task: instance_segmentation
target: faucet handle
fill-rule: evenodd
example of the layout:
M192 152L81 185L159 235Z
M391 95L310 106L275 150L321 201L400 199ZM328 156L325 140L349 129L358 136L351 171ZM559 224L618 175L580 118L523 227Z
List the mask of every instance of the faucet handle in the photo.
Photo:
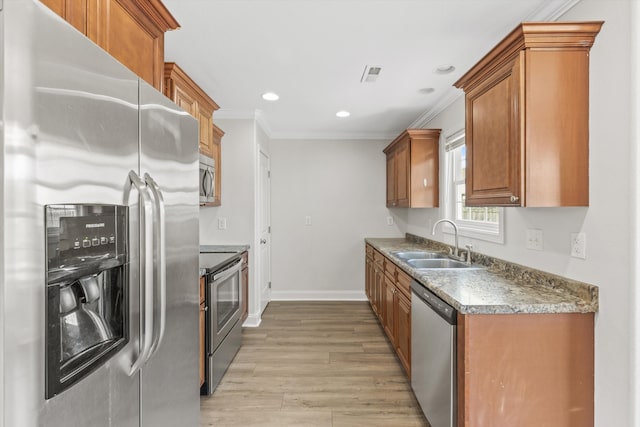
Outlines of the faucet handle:
M467 249L466 258L466 262L467 264L471 264L471 258L473 246L472 244L466 244L465 247Z

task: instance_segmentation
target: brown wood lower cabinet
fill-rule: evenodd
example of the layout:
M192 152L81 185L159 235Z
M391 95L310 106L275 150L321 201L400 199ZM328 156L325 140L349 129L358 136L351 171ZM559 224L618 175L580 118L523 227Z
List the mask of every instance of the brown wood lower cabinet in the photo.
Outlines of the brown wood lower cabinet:
M365 290L373 311L377 316L406 373L409 378L411 374L411 327L410 278L383 255L367 244L365 261L366 271Z
M206 310L205 299L205 278L203 275L200 279L200 294L199 317L199 373L200 387L204 383L205 377L205 314Z
M482 425L536 427L542 426L567 427L573 426L588 427L594 425L594 313L580 314L518 314L458 315L458 361L458 427L469 427Z
M538 427L542 426L565 427L594 427L594 313L545 313L541 314L458 314L457 337L457 427L500 426ZM366 250L366 283L367 297L409 378L412 364L421 362L411 360L411 277L368 244Z
M241 274L242 278L241 289L242 294L241 305L241 317L240 321L243 322L247 319L248 315L248 294L249 296L248 287L248 279L249 275L248 268L248 253L246 250L242 255L242 267Z

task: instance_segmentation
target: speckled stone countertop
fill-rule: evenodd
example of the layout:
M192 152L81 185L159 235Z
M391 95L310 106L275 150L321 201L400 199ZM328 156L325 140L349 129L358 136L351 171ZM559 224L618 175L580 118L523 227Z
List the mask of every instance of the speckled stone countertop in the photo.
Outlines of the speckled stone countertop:
M399 258L395 257L391 252L402 251L427 250L446 253L450 246L407 233L407 238L367 238L365 241L395 263L400 268L461 313L466 314L551 313L586 313L598 311L598 287L490 257L477 253L473 253L472 262L483 269L437 269L425 271L416 269Z

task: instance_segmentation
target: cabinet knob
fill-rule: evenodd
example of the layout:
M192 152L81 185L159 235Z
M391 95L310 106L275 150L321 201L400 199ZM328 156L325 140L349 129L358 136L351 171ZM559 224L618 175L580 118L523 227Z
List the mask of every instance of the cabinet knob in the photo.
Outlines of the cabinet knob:
M517 196L512 195L510 198L510 201L513 203L517 202L519 199L519 197Z

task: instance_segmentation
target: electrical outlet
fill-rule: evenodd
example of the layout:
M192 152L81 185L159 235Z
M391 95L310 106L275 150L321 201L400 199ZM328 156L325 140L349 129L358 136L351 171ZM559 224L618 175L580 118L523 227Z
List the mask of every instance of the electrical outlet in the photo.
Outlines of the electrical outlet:
M388 216L387 219L387 224L388 226L392 226L394 224L394 220L392 216Z
M526 248L532 250L543 251L543 231L539 229L527 229L526 234Z
M583 231L579 233L571 233L571 256L577 258L586 259L586 235Z
M221 230L226 230L227 228L227 218L225 217L218 217L218 229Z
M311 226L312 224L312 217L310 216L305 216L304 223L307 226Z

